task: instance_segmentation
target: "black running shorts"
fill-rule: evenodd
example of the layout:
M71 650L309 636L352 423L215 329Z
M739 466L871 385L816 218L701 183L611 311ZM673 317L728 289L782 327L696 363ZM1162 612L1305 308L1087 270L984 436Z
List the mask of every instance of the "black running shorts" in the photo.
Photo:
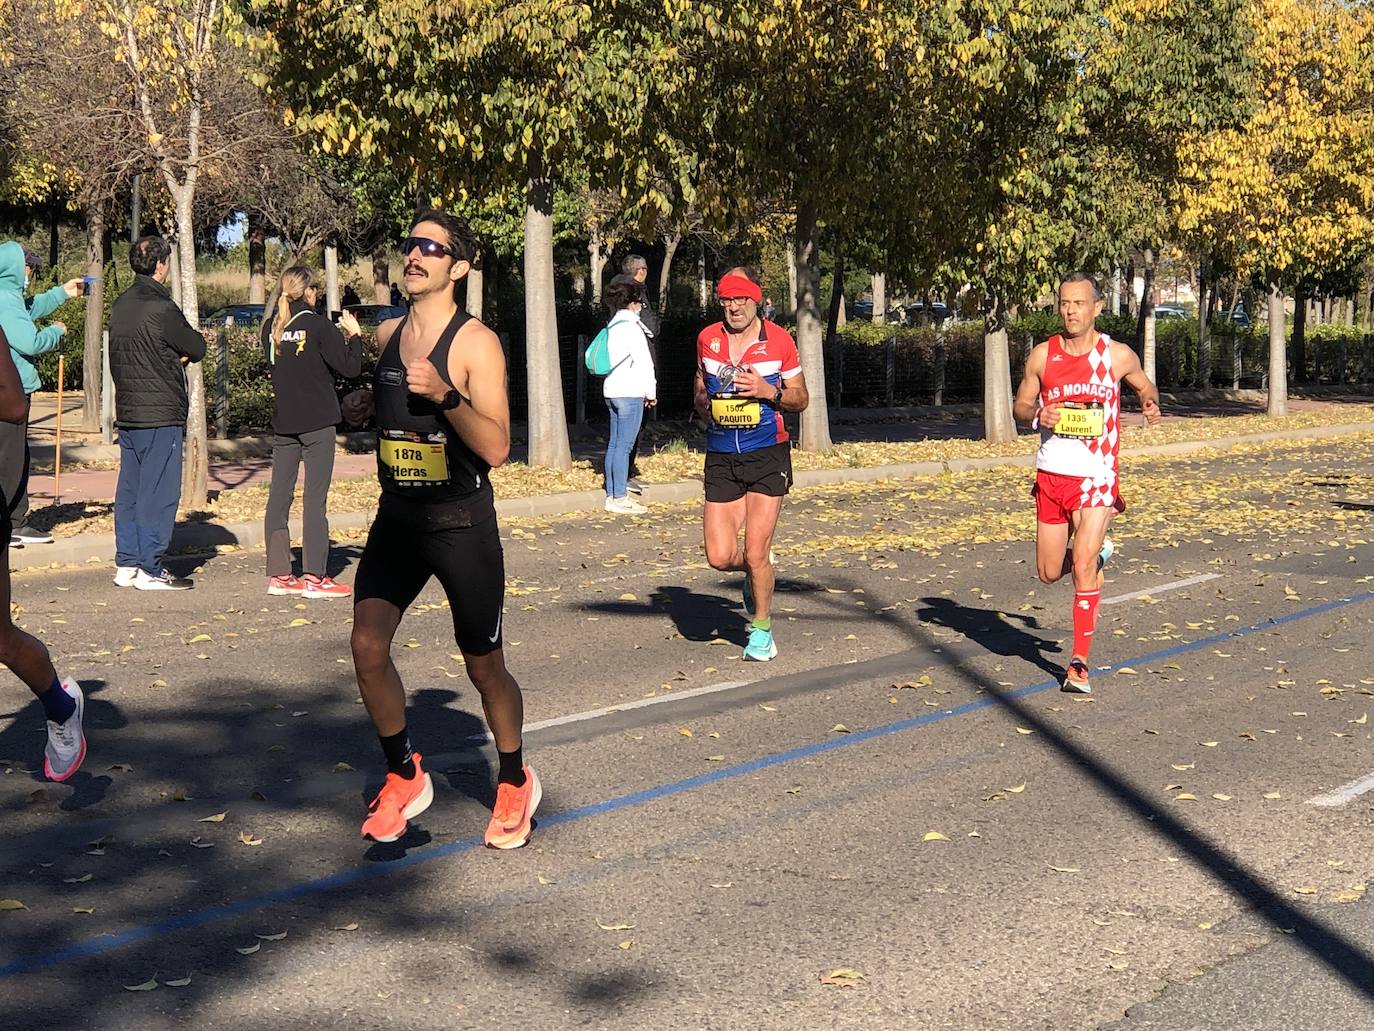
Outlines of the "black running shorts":
M751 492L776 497L786 496L793 480L789 441L756 450L740 453L707 451L705 460L704 475L705 499L709 502L732 502Z
M452 501L429 504L411 502L384 494L360 559L354 586L355 605L370 598L387 601L404 612L433 576L438 578L451 608L456 642L465 654L486 655L502 647L501 625L504 596L504 559L491 492L484 491L470 502Z

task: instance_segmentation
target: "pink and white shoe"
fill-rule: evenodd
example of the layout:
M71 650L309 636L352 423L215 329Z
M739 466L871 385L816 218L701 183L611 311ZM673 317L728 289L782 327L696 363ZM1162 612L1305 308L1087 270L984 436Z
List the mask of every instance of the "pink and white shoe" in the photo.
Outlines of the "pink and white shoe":
M303 586L302 597L315 599L344 598L350 597L353 591L351 586L336 583L333 579L327 576L319 577L312 574L306 574L302 579Z
M50 781L61 782L67 780L79 769L85 757L87 748L83 730L84 704L84 695L76 681L68 677L61 680L61 686L75 702L75 711L63 724L47 721L48 740L44 757L44 774Z
M285 576L277 576L269 577L268 581L267 594L276 596L301 595L305 588L303 581L299 578L289 574Z

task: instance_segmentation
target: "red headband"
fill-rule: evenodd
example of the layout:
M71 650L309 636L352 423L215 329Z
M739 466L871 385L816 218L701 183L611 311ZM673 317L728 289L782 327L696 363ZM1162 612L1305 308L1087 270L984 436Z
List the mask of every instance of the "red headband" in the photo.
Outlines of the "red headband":
M717 288L718 298L734 298L743 297L751 299L757 303L762 300L761 287L743 275L737 274L727 274L719 282Z

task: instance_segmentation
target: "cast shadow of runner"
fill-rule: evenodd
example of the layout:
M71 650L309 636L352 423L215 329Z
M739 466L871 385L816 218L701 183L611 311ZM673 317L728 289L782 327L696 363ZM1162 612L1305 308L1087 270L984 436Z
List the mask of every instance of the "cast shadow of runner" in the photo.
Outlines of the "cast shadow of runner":
M678 585L661 585L647 600L598 602L580 607L587 611L623 617L627 616L668 615L677 631L685 640L700 643L720 639L743 647L748 641L749 617L738 591L744 577L740 573L726 589L732 592L728 596L696 590ZM821 589L810 583L779 579L775 586L775 612L782 595L803 591L813 591Z
M1026 632L1041 629L1037 620L1032 617L984 609L974 609L942 597L925 597L920 600L923 606L914 613L921 623L944 627L958 632L990 653L999 656L1019 658L1031 663L1053 677L1063 676L1064 668L1046 658L1046 653L1063 654L1061 645ZM1025 630L1011 624L1013 620L1022 624Z

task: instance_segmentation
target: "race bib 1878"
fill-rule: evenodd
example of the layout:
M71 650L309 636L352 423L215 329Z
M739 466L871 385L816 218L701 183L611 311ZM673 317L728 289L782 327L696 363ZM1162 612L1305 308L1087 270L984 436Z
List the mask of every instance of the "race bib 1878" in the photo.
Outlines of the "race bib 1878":
M402 431L384 431L378 442L380 459L398 485L431 485L449 482L448 464L444 443L422 440L419 434Z

